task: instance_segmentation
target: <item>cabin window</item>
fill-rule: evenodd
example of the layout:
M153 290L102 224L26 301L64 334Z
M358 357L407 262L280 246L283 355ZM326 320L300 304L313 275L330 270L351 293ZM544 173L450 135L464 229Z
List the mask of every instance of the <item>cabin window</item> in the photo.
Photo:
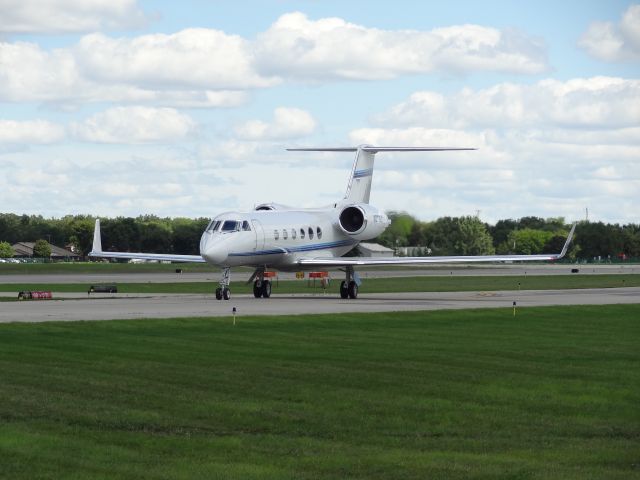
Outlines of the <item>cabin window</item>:
M295 229L291 229L291 237L292 239L296 239L297 233Z
M242 222L242 230L245 231L251 231L251 228L249 222L245 220L245 221Z
M279 230L275 229L277 230L274 230L274 239L277 240L279 239Z
M308 231L309 239L312 240L314 236L314 233L312 228L310 227L309 226Z
M322 231L320 227L317 227L316 231L317 233L317 238L320 239L322 238Z
M305 238L305 231L302 227L300 230L300 238L303 239Z
M286 240L287 240L288 236L288 233L286 229L283 229L282 234L283 232L283 239Z
M222 230L224 232L232 232L238 230L238 226L239 222L232 220L223 221Z

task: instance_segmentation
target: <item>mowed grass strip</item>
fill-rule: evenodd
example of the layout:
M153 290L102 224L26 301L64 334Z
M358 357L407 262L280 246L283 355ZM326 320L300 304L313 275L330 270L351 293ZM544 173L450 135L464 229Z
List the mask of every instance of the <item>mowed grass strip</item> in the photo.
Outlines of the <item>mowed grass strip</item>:
M235 328L230 319L185 319L0 325L0 478L243 478L275 479L356 478L368 479L481 478L639 478L640 470L640 305L627 306L522 308L514 319L511 309L280 317L239 318Z
M360 293L410 292L479 291L564 289L634 287L640 286L640 274L611 274L609 275L560 275L538 276L443 276L435 277L429 276L363 279L363 283L360 289ZM177 282L175 283L117 283L119 293L213 293L218 282ZM27 290L49 290L57 292L87 292L91 283L73 284L52 284L30 283L28 284L0 284L0 292L17 292ZM273 293L312 293L320 290L320 283L307 280L273 281ZM248 285L244 282L232 282L231 289L234 294L252 293L252 285ZM335 276L328 290L337 292L341 278Z

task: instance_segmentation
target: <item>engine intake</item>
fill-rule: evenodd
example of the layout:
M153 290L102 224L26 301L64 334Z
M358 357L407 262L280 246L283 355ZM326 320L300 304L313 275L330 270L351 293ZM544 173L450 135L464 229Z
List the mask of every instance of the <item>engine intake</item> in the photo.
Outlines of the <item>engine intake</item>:
M366 204L356 204L345 206L340 212L337 223L340 229L357 240L366 240L374 238L381 234L387 228L390 223L386 215L379 213L373 206Z
M339 221L340 225L344 231L350 234L358 234L365 228L365 215L362 209L357 206L349 206L342 210L339 217Z

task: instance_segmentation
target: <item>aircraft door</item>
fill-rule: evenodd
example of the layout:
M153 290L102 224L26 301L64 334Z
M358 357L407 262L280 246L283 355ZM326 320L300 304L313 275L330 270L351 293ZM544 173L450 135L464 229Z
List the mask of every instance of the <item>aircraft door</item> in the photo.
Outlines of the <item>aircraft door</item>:
M255 234L255 251L258 251L264 249L264 231L260 222L256 219L252 219L253 230Z

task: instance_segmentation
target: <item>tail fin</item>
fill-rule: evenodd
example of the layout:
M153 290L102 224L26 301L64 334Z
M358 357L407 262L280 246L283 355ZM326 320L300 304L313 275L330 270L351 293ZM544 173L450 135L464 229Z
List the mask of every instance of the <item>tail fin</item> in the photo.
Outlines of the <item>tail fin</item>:
M356 154L344 199L351 203L369 203L372 179L373 175L375 156L375 152L368 151L364 150L363 146L359 146L356 151Z
M92 249L89 255L91 256L97 254L96 256L102 253L101 237L100 224L100 220L96 219L95 223Z
M379 152L389 151L404 152L429 151L444 151L477 150L473 148L426 147L379 147L368 145L361 145L357 147L342 147L310 148L289 148L288 151L321 151L344 152L356 152L355 158L344 199L351 203L369 203L374 166L375 154Z

